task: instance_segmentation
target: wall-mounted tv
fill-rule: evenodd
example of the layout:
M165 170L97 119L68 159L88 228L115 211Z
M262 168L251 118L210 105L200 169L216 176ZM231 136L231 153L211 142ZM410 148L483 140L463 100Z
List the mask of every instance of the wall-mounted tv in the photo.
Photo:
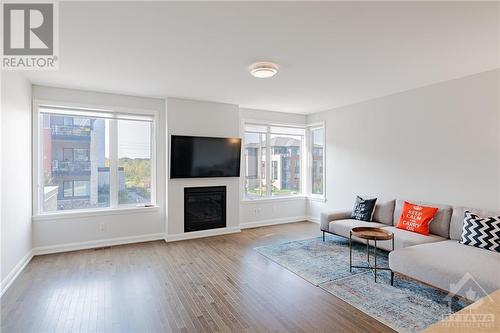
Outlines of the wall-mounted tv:
M235 138L197 137L191 136L187 136L171 135L170 178L194 178L217 177L240 177L240 172L241 138Z

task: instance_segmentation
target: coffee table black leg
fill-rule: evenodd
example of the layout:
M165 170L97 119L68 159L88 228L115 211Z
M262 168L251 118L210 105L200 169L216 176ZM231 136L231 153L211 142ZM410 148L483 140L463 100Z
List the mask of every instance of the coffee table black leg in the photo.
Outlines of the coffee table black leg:
M367 259L368 265L370 264L370 260L368 259L370 259L369 252L369 240L366 240L366 245Z
M325 231L322 232L322 238L324 239L322 239L324 243L325 241Z
M377 282L377 241L375 238L374 243L374 274L375 282Z
M391 286L395 285L394 284L394 273L391 269ZM392 238L392 251L394 251L394 235Z
M350 272L352 272L352 243L351 245L352 239L351 241L352 236L352 232L350 232L349 241L349 258L350 268Z

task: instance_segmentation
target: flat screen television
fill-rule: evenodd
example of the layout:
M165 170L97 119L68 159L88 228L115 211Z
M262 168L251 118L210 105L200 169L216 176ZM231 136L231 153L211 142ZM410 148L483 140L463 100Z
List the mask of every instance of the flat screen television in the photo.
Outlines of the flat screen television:
M185 136L171 135L170 178L194 178L217 177L240 177L240 172L241 138L235 138L198 137L190 136Z

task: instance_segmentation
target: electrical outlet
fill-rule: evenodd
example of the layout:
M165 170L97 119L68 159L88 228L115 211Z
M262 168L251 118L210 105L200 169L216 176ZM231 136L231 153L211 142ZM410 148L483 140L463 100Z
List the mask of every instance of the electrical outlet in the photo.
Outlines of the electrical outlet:
M99 224L99 229L101 232L105 231L105 222L104 224L103 222Z

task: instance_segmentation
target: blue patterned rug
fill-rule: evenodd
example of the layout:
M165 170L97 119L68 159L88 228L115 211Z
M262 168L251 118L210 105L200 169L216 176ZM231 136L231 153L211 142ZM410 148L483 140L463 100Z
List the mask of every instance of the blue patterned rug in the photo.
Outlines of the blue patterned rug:
M311 239L260 247L254 249L261 254L315 285L336 296L386 325L399 332L419 332L434 323L472 303L462 298L448 297L447 293L399 275L395 277L394 286L390 286L390 273L386 271L377 272L378 282L374 282L373 275L370 271L362 269L353 269L353 273L349 273L349 253L348 240L341 237L329 235L324 243L320 237ZM366 261L366 246L358 243L353 243L353 264L362 266ZM377 266L387 267L388 263L387 257L388 253L380 250L377 257Z

